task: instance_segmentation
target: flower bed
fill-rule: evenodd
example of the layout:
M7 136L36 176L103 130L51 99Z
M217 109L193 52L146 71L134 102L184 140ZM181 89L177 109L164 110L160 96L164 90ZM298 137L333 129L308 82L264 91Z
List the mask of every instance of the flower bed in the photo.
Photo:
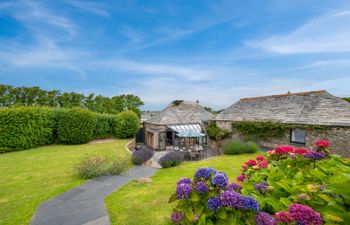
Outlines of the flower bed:
M242 174L236 178L237 182L230 183L226 174L211 168L199 168L195 174L193 180L182 178L177 183L176 193L170 197L169 202L178 201L171 218L174 223L181 224L249 224L267 225L280 224L314 225L325 224L346 224L350 219L350 162L336 155L332 155L327 141L317 141L313 150L302 148L296 149L290 146L280 146L268 152L268 157L259 156L244 163L242 167Z

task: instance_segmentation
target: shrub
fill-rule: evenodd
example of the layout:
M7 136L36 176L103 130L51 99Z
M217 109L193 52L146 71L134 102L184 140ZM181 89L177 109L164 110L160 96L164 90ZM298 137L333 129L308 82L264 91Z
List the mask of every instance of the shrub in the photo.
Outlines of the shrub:
M16 108L0 109L0 153L21 150L49 144L53 142L54 118L53 111L48 108L30 107L20 107Z
M127 161L122 159L118 159L110 155L102 155L96 154L94 155L87 155L82 158L74 167L75 171L80 178L87 179L93 178L98 176L110 174L112 175L116 175L120 173L125 170L128 166L128 162Z
M154 150L145 146L139 146L135 148L132 154L132 159L131 157L132 162L136 165L140 165L150 159L154 154Z
M256 142L252 141L247 141L246 144L246 152L249 153L254 153L258 151L260 149L258 144Z
M241 141L230 141L226 143L225 143L223 147L224 153L227 154L242 154L247 152L247 147L245 143Z
M95 120L93 114L89 111L84 109L78 108L74 108L72 109L63 111L58 120L58 140L60 143L71 144L80 144L89 142L92 139L95 126Z
M95 122L96 122L93 136L94 136L95 139L109 138L114 136L115 125L116 121L116 116L112 115L102 114L98 114L96 113L94 114L95 118Z
M128 110L123 112L122 112L117 115L116 122L115 133L116 137L121 138L123 139L132 137L136 134L138 129L139 129L140 123L138 116L132 111Z
M183 155L178 152L170 152L168 153L159 159L158 163L164 168L173 167L179 165L183 160Z

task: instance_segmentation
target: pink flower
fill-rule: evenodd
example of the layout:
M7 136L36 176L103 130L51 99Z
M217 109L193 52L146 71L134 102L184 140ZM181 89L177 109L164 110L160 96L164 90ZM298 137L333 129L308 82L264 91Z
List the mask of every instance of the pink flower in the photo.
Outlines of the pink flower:
M260 163L258 165L263 168L269 167L268 166L268 162L264 161L260 161L262 162L258 162Z
M326 148L329 147L330 144L329 141L325 140L319 140L315 142L315 146L320 147Z
M293 152L294 150L295 149L291 146L279 146L275 148L274 151L278 154L282 155L284 154L288 154L289 152Z
M313 210L311 207L299 204L293 204L289 206L289 210L290 214L294 219L296 222L301 223L307 225L319 225L323 224L323 220L320 214Z
M266 152L268 153L266 154L271 155L275 153L275 151L274 150L270 150Z
M258 161L263 161L264 159L264 157L262 156L257 156L256 159Z
M290 223L294 222L294 220L292 216L291 216L289 212L284 211L280 211L275 213L275 217L277 221L277 222L284 223Z
M255 165L257 164L256 160L248 160L248 161L243 164L250 166Z
M303 154L308 153L308 150L304 148L299 148L295 150L294 149L294 153L302 155Z
M245 178L245 176L246 175L242 174L238 176L237 177L236 179L238 180L236 181L243 182Z

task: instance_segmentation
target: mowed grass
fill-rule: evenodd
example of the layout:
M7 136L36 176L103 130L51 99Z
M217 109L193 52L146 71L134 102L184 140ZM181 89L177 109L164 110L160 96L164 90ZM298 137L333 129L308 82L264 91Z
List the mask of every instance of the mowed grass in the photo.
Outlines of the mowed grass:
M12 153L0 154L0 225L16 225L29 224L34 213L39 204L48 199L54 196L86 181L78 178L74 173L73 164L86 154L101 153L116 153L116 157L126 158L130 158L130 154L125 149L125 145L130 140L114 140L110 142L78 145L53 145Z
M228 175L230 182L234 182L236 177L240 174L242 164L249 159L255 158L255 156L262 153L256 153L258 154L228 155L219 156L198 162L183 162L180 166L166 169L160 169L157 173L152 176L153 183L147 184L139 184L135 181L129 183L106 198L105 200L111 221L112 225L138 225L142 224L153 225L159 225L170 224L170 216L172 209L176 203L168 204L168 200L171 194L175 193L176 181L182 177L188 177L192 179L195 172L199 167L211 167L224 172Z

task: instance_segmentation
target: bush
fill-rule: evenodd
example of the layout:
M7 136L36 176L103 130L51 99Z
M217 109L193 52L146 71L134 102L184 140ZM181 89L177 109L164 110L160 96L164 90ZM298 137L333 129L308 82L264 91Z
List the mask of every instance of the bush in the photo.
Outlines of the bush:
M138 116L132 111L128 110L123 112L122 112L117 115L116 122L115 133L116 137L123 139L132 137L136 134L138 129L139 129L140 123Z
M136 165L140 165L150 159L154 154L154 150L145 146L140 146L142 147L136 147L133 152L132 155L132 159L131 157L132 162Z
M0 109L0 153L21 150L49 144L53 143L54 118L53 111L48 108L26 107L20 107L16 108Z
M95 126L95 119L93 115L90 111L84 109L78 108L74 108L72 109L63 111L60 116L58 120L58 142L66 144L80 144L89 142L92 139Z
M223 149L225 154L242 154L247 152L247 147L245 143L241 141L229 141L224 144Z
M116 123L116 116L112 115L100 114L95 113L94 115L95 117L95 123L96 121L93 137L94 135L94 139L97 139L110 138L114 136L114 132Z
M257 152L260 148L258 144L256 142L252 141L247 141L246 144L246 152L249 153L253 153Z
M168 153L159 159L158 163L164 168L173 167L179 165L183 160L183 155L178 152L170 152Z
M82 158L80 162L76 163L74 167L75 171L80 178L87 179L93 178L98 176L110 174L111 175L116 175L120 173L125 170L128 166L128 162L125 160L118 159L110 155L101 155L95 154L97 155L87 155Z

